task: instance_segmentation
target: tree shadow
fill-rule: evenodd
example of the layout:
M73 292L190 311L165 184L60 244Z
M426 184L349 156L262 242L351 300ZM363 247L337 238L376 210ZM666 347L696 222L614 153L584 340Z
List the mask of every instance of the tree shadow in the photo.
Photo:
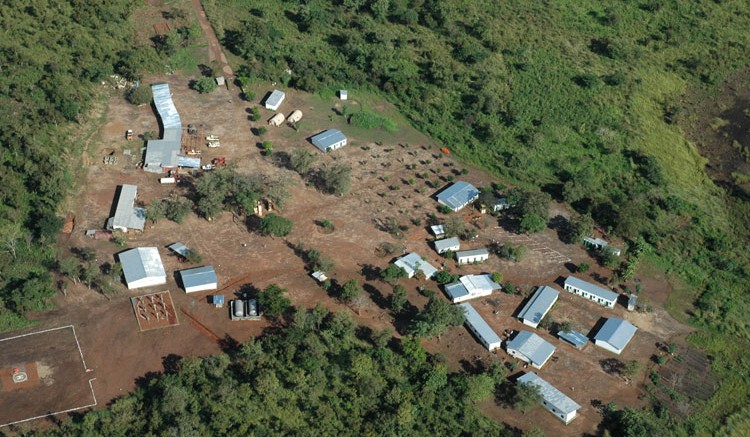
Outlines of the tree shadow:
M389 307L389 299L384 296L379 289L368 283L364 283L362 287L364 291L368 293L371 299L376 305L382 309L387 310Z
M373 281L381 279L381 268L370 264L360 264L362 277L363 276L366 281Z
M569 227L569 223L567 219L560 215L557 215L549 220L547 227L555 231L559 240L564 243L568 243L569 239L567 236Z

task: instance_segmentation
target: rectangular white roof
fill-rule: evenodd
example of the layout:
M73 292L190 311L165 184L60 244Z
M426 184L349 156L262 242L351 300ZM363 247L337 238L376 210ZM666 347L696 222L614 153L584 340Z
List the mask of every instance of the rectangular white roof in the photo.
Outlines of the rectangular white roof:
M265 106L270 107L278 107L283 101L285 97L285 93L281 91L277 90L273 90L272 92L266 100Z
M493 281L491 275L484 274L482 275L465 275L460 278L460 282L466 289L470 293L474 293L482 291L491 291L501 289L501 286Z
M463 303L458 305L460 307L464 309L466 320L466 324L471 326L474 332L484 340L487 344L500 343L501 339L472 306L470 303Z
M539 323L544 316L556 301L559 295L558 291L548 286L543 286L538 288L517 316L521 319L527 319L534 323Z
M415 251L398 259L394 263L395 265L404 269L410 277L414 276L417 270L421 270L427 279L431 278L437 271L437 269L426 261L419 255Z
M585 291L592 295L596 296L609 301L617 301L618 294L612 291L603 288L573 276L566 277L565 284L570 285L574 287Z
M517 382L531 384L539 388L539 390L544 400L550 405L561 412L565 415L569 414L580 409L581 406L543 379L539 377L536 373L529 372L518 378Z
M137 193L137 185L122 184L112 223L113 228L122 228L143 230L145 223L145 210L142 208L135 208L134 204Z
M479 194L479 190L470 183L463 181L458 181L437 195L438 202L454 210L454 211L460 209L477 198Z
M436 240L434 243L436 251L440 253L452 248L460 248L460 240L456 237L451 237L444 239L440 240Z
M142 279L154 277L165 277L166 275L157 247L139 247L122 252L118 256L122 267L126 282L131 283Z
M637 330L637 328L629 322L623 319L615 318L609 318L595 336L594 341L602 341L607 343L620 350L624 349L634 335Z

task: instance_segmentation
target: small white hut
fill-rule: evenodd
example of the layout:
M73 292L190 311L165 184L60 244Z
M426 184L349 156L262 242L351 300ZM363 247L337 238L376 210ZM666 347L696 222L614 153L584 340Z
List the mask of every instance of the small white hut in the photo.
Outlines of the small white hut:
M272 117L268 122L269 125L276 127L280 126L284 121L285 117L283 113L278 113Z

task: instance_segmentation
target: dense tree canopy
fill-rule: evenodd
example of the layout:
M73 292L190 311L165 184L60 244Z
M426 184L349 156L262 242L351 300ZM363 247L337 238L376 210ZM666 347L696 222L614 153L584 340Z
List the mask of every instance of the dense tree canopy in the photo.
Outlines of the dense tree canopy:
M456 431L469 435L510 436L499 426L481 415L471 404L491 395L495 380L486 375L451 374L437 358L426 353L417 341L407 340L401 347L396 340L376 332L370 337L358 338L357 327L347 313L331 313L319 307L296 313L290 326L278 334L268 335L242 345L238 350L205 359L189 358L182 360L177 371L149 381L131 394L116 400L108 410L91 412L66 423L47 434L104 436L121 435L306 435L312 432L316 435L456 435Z

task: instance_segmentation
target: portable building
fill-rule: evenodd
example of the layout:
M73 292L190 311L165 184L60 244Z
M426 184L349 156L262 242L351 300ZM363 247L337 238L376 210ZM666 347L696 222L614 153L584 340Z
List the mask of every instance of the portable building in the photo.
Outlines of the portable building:
M214 268L211 266L205 266L183 270L179 272L186 293L190 293L208 290L214 290L218 288L218 283L216 274Z
M501 339L472 306L468 303L457 305L465 310L465 323L467 327L476 337L484 347L491 351L500 348L502 343Z
M281 91L277 90L273 90L265 102L265 108L274 111L278 110L278 109L285 98L285 93Z
M527 331L520 331L511 341L507 343L506 348L508 354L530 364L536 368L541 368L549 359L553 354L556 349L553 345L534 333Z
M612 291L603 288L599 286L582 280L574 276L570 276L565 279L564 288L565 290L571 293L579 295L608 308L613 308L618 298L618 294Z
M480 249L469 250L456 252L456 260L459 265L466 264L482 262L486 261L489 257L489 252L485 247Z
M457 252L460 248L460 240L456 237L453 237L440 240L435 240L434 244L436 251L440 254L444 253L450 250L450 251Z
M285 117L283 113L278 113L268 120L268 124L272 126L277 127L284 123Z
M552 307L557 300L559 295L559 291L547 286L537 287L535 292L524 306L518 315L524 324L536 329L539 324Z
M339 90L339 96L340 100L344 101L348 100L348 91L346 90Z
M310 140L314 146L316 146L320 151L327 152L341 148L347 144L347 139L342 132L336 129L329 129L312 137Z
M543 406L566 424L569 424L577 415L577 411L582 407L532 371L523 375L517 379L517 383L522 384L529 384L537 387L542 397L541 402Z

